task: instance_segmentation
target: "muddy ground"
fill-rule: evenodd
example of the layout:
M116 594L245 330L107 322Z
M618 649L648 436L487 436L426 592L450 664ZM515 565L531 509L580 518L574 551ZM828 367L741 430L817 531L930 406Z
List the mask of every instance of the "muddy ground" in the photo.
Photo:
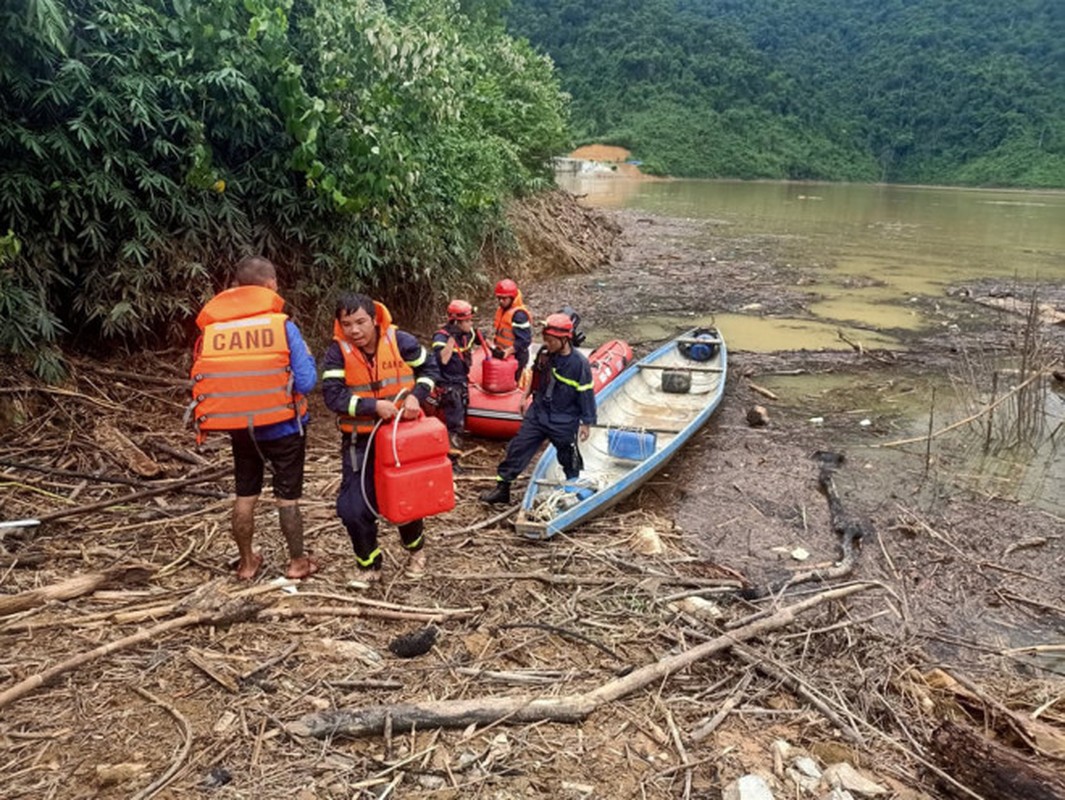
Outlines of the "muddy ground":
M915 298L929 322L926 334L893 330L904 351L864 351L859 340L839 351L730 352L728 392L709 429L671 464L669 472L646 490L638 502L671 519L712 558L767 584L798 567L784 551L802 546L821 562L839 557L817 482L816 452L839 452L847 461L835 478L849 513L861 518L867 530L859 574L894 585L912 616L905 625L931 652L974 669L1002 666L983 656L1013 628L1058 638L1065 630L1065 596L1060 580L1065 559L1065 519L1012 501L1007 485L1000 494L971 491L956 472L963 467L966 445L952 446L951 437L881 449L884 444L909 437L900 420L880 414L868 429L858 425L871 395L908 392L937 376L952 375L962 391L989 400L986 367L1020 353L1025 336L1025 318L982 305L977 298L1016 298L1022 312L1034 295L1043 304L1065 310L1065 287L1051 284L1019 286L979 282L950 288L945 296ZM702 316L724 312L801 317L818 298L815 271L779 259L773 237L730 237L711 220L676 219L626 211L609 214L623 229L616 256L605 270L539 283L526 293L534 308L551 307L580 297L580 311L591 326L634 315ZM1041 363L1059 375L1044 380L1044 390L1060 392L1065 327L1039 325ZM770 399L756 390L774 376L822 375L833 389ZM766 408L771 422L765 428L748 425L747 411L756 404ZM1002 602L1002 592L1021 594L1034 602ZM720 236L709 250L700 245L717 231ZM660 342L633 342L639 352ZM935 555L946 542L951 552L945 559Z
M0 590L5 596L137 562L154 570L147 581L35 606L0 619L0 771L9 797L602 797L719 797L726 783L746 773L764 774L780 797L824 797L828 788L798 790L773 758L773 740L782 739L810 754L820 767L847 761L898 798L966 796L953 781L967 782L932 736L948 720L977 729L1059 775L1065 754L1063 684L1045 655L1022 647L1060 643L1065 623L1063 520L1001 496L966 490L947 440L877 449L903 434L888 415L863 429L853 393L768 397L756 389L776 374L853 375L871 392L905 392L929 374L955 369L971 351L985 359L1018 346L1017 325L970 301L989 287L957 287L950 297L922 301L944 324L900 354L874 351L731 353L726 398L706 430L639 494L573 534L544 543L522 542L474 498L492 476L502 446L481 442L463 458L456 509L429 525L431 575L419 581L406 578L394 531L383 529L387 581L373 589L356 586L348 544L331 510L337 483L336 435L318 402L311 430L304 507L308 539L324 568L290 594L271 585L285 566L274 514L261 510L257 538L267 563L250 596L265 604L241 620L204 618L86 660L14 700L4 694L64 660L217 604L203 589L230 597L245 589L229 577L227 476L154 497L128 499L155 481L207 474L229 463L224 441L196 452L180 423L184 353L148 354L109 363L77 361L69 384L51 389L9 372L1 388L0 497L4 520L52 515L108 499L114 504L4 533ZM760 314L799 313L812 299L812 273L776 262L772 240L716 238L702 223L621 212L607 216L561 203L524 212L523 287L534 311L576 304L593 332L619 315L737 311L758 304ZM869 581L845 600L832 600L746 642L743 649L723 649L588 713L582 723L483 721L451 728L387 726L371 736L308 738L294 726L314 713L379 705L399 717L398 704L461 700L476 707L490 697L571 699L815 595ZM813 453L840 452L846 457L833 479L847 521L864 532L856 557L840 574L840 547ZM396 637L431 626L437 637L430 652L407 660L389 651ZM640 552L647 528L658 534L663 552ZM746 412L764 405L770 424L751 428ZM134 451L147 456L162 472L148 480ZM732 707L712 731L695 736L725 706ZM812 572L814 579L787 587L787 579ZM1048 350L1062 344L1048 329ZM634 342L639 354L657 343Z

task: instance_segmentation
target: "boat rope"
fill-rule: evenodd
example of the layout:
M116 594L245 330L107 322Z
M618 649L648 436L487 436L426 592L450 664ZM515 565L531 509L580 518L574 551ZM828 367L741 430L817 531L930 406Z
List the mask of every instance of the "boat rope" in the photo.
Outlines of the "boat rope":
M369 434L360 469L360 488L365 505L372 513L375 519L379 520L383 517L370 501L366 489L366 468L369 462L373 442L379 428L386 420L378 418ZM394 416L392 445L393 449L393 456L397 467L400 466L396 446L398 425L403 414L403 408L401 402L403 396L408 390L403 388L393 400L397 407L397 412ZM354 467L355 454L354 443L352 449L352 458Z
M534 521L549 521L572 508L595 493L606 487L607 479L603 476L588 475L567 480L552 491L538 494L534 505L527 514L528 518Z

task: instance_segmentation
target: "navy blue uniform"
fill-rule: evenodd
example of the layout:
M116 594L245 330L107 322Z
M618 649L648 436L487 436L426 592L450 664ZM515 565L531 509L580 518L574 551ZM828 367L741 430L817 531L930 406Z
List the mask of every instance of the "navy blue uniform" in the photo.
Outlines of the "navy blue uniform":
M473 332L465 333L456 324L450 323L434 334L432 342L434 356L440 375L435 394L453 445L464 429L466 412L469 400L468 385L468 375L475 341ZM446 364L442 363L441 356L449 337L454 339L455 345L451 357Z
M580 471L580 461L577 446L577 435L581 424L594 425L596 421L596 409L593 380L589 363L585 356L573 348L568 355L548 353L545 347L538 355L534 367L534 387L533 402L526 412L520 429L508 445L505 458L498 468L498 480L509 484L524 470L544 442L549 440L556 448L559 462L567 478L576 478Z
M381 552L377 544L377 506L374 476L375 457L369 434L353 435L345 432L342 437L342 480L336 504L337 515L342 521L350 537L359 567L366 569L376 569L381 567ZM400 355L413 370L416 381L412 394L422 403L426 400L439 377L438 365L412 334L396 330L396 341ZM345 381L344 359L338 342L332 341L323 358L323 397L327 408L339 414L349 414L353 393ZM403 546L410 552L418 551L424 544L422 519L398 527ZM375 418L377 399L358 397L354 416ZM366 459L368 446L371 451Z
M514 336L514 354L517 361L516 375L519 380L522 372L529 361L529 353L532 342L532 326L529 314L525 311L518 309L512 317L512 325Z

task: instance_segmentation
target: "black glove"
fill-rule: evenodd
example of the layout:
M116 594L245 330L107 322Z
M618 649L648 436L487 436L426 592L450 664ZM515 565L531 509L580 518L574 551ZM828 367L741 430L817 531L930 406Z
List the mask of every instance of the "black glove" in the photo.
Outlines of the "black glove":
M494 347L491 352L493 357L499 359L503 359L505 356L504 350L498 347Z

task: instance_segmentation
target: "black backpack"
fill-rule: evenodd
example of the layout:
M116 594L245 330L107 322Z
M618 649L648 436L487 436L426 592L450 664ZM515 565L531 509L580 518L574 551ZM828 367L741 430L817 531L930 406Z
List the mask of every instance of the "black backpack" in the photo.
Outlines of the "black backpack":
M563 313L569 317L573 324L572 338L571 343L573 347L580 347L585 339L585 334L580 327L581 319L579 314L571 306L567 305L561 309L559 313Z

